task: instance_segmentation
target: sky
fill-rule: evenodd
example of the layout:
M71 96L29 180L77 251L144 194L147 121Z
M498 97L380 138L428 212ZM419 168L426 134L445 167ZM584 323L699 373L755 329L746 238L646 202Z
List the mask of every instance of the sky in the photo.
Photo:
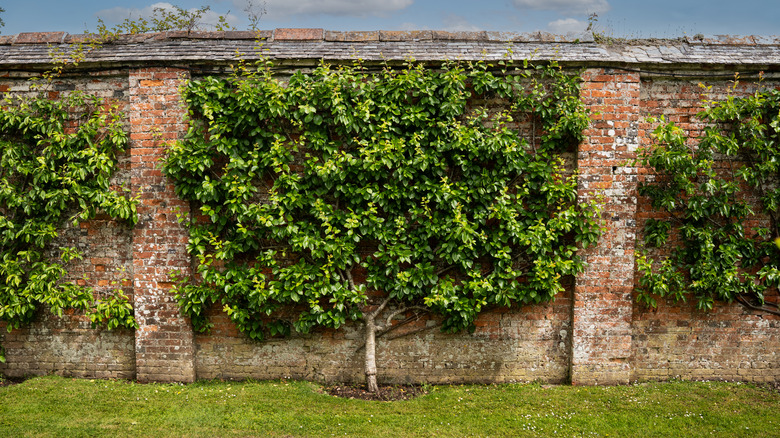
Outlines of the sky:
M128 18L150 17L155 8L170 8L174 5L187 10L208 6L212 9L203 16L202 28L207 29L221 15L239 31L249 29L249 16L259 17L258 29L297 27L323 28L329 30L391 30L506 31L524 32L545 31L561 34L584 31L591 21L595 31L611 37L640 38L671 38L697 35L780 35L780 0L706 0L702 1L668 0L630 1L626 0L318 0L173 0L166 2L135 0L113 1L107 0L0 0L0 5L5 11L0 16L6 24L0 30L3 35L39 31L65 31L73 34L96 30L100 17L110 28Z

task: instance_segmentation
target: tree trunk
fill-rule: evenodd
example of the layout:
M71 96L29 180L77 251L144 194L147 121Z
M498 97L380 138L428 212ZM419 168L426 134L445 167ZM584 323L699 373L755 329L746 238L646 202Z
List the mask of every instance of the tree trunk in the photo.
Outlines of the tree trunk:
M365 368L366 382L368 391L374 393L378 392L378 388L376 376L377 375L376 358L376 328L374 316L370 315L365 317L364 322L365 320Z

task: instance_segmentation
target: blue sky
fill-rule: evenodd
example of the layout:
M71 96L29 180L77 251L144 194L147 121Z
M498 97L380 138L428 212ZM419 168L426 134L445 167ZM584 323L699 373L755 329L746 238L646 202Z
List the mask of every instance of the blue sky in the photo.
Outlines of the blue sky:
M780 35L780 0L710 0L706 1L664 0L650 1L606 0L309 0L186 0L164 2L133 0L118 1L96 0L0 0L0 6L6 10L1 16L6 24L0 31L3 35L32 31L65 31L71 33L82 33L85 29L95 30L99 16L110 26L126 18L150 15L154 7L169 7L173 4L188 9L209 5L213 12L205 17L204 24L215 21L217 15L223 15L240 30L248 27L247 10L265 11L259 23L260 30L281 27L320 27L331 30L489 30L527 32L541 30L564 34L584 30L590 13L598 14L596 30L615 37L648 37L669 38L700 33L706 35Z

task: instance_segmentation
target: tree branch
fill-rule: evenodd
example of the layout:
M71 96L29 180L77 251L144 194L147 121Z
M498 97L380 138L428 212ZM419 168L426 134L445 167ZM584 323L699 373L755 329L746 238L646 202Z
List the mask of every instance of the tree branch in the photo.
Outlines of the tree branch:
M377 331L376 336L376 340L383 336L418 319L418 317L411 317L395 325L390 327L384 330ZM440 326L441 325L440 321L435 324L430 326L422 327L387 338L387 342L398 338L407 336L411 335ZM365 348L365 343L362 343L354 352L358 352L364 348Z
M407 311L415 309L427 312L430 310L422 306L416 306L403 307L395 311L390 313L386 319L386 325L388 329L392 326L391 321L394 317L400 314L406 313ZM419 319L418 315L413 319Z
M347 280L347 279L342 269L336 269L336 271L341 279L341 280L346 282Z
M357 288L355 288L355 283L353 277L351 273L351 269L344 269L345 273L348 280L349 286L351 291L353 291Z
M386 340L389 341L402 337L408 336L427 330L440 326L442 324L437 322L436 324L429 326L419 328L406 332L397 335L389 338Z
M312 257L309 250L304 249L300 254L308 263L312 265L316 265L316 263L314 259Z
M434 276L439 276L453 269L459 267L455 264L452 264L435 272Z
M754 305L749 302L742 296L738 295L735 300L744 307L753 310L760 311L775 315L780 316L780 310L774 310L765 306L758 306Z
M384 309L391 300L391 296L388 295L380 304L379 307L369 314L371 318L376 318ZM349 270L348 272L347 270L348 274L349 276ZM350 282L351 280L351 275L350 277Z

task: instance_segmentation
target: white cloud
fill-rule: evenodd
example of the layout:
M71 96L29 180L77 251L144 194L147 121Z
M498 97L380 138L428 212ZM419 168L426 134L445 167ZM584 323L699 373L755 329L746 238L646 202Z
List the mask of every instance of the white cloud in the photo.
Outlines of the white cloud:
M467 18L454 14L450 14L443 19L444 30L455 32L464 31L479 31L483 29L468 22Z
M250 2L255 8L264 7L266 12L265 16L271 19L277 19L293 15L310 15L323 14L339 16L367 16L371 15L380 16L406 8L413 4L413 0L253 0L249 2L247 0L232 0L236 10L245 10Z
M134 8L116 7L99 11L95 15L103 19L108 23L122 23L125 19L136 20L140 18L149 19L154 15L156 10L161 9L168 11L174 11L175 7L170 3L164 2L160 2L141 8ZM224 16L228 24L234 26L238 26L240 22L240 18L236 15L232 13L222 14L211 10L203 12L199 22L199 28L213 28L218 22L220 16ZM187 11L194 12L199 8L192 8Z
M610 9L609 3L605 0L513 0L514 5L521 8L528 8L540 10L554 10L571 14L590 13L596 13L598 14L606 12Z
M588 23L583 21L578 20L571 18L567 18L565 19L561 19L548 23L547 27L550 32L557 34L564 35L571 32L583 32L587 27Z

